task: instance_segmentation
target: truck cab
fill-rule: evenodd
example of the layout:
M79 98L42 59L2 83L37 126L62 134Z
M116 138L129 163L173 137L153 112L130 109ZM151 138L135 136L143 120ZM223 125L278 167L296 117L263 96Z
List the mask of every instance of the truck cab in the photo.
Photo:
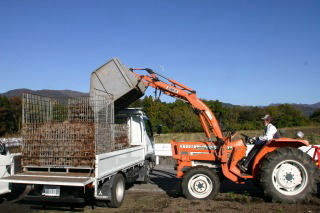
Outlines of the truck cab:
M146 115L141 108L128 108L123 110L122 110L115 115L115 123L118 124L127 124L129 128L130 145L133 146L145 146L145 152L146 160L150 161L154 167L155 157L154 146L155 148L154 142L153 131L151 123L149 119Z
M5 144L0 141L0 177L5 177L10 176L11 173L10 168L11 160L10 153L5 150ZM3 194L7 193L11 191L8 183L1 183L0 181L0 195Z

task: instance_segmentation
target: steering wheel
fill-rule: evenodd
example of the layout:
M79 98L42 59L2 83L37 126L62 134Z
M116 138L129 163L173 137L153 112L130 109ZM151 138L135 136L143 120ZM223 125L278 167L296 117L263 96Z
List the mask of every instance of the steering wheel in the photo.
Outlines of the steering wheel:
M240 134L245 138L245 143L250 144L252 144L252 139L254 139L244 134Z

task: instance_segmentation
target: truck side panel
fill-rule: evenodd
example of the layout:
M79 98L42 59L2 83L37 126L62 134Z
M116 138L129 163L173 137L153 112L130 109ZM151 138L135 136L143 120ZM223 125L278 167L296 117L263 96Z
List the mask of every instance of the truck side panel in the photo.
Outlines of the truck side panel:
M145 156L144 155L144 147L142 146L138 146L126 149L98 155L96 155L96 177L98 180L129 167L144 161Z
M6 155L0 155L0 177L3 178L9 176L10 176L8 169L11 163L10 160L10 154L8 151ZM1 182L0 183L0 195L3 194L10 192L9 185L9 183Z

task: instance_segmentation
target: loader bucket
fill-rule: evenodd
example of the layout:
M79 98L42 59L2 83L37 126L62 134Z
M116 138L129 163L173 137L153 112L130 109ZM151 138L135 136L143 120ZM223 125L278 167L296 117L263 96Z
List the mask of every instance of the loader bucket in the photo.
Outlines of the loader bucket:
M140 82L134 74L127 67L122 64L118 58L114 58L91 73L91 77L90 90L90 95L96 94L108 96L113 96L115 112L125 108L138 99L143 96L147 86Z

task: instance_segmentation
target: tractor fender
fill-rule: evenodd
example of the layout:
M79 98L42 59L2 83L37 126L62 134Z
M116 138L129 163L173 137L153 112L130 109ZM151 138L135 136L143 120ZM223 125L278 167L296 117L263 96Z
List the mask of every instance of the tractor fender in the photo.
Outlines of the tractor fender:
M257 177L257 174L259 170L259 166L262 161L267 154L281 147L289 147L298 148L302 146L308 146L309 144L309 142L305 140L294 139L290 138L281 138L277 139L274 139L267 142L256 155L253 162L252 167L253 174L252 172L252 174L254 178Z

